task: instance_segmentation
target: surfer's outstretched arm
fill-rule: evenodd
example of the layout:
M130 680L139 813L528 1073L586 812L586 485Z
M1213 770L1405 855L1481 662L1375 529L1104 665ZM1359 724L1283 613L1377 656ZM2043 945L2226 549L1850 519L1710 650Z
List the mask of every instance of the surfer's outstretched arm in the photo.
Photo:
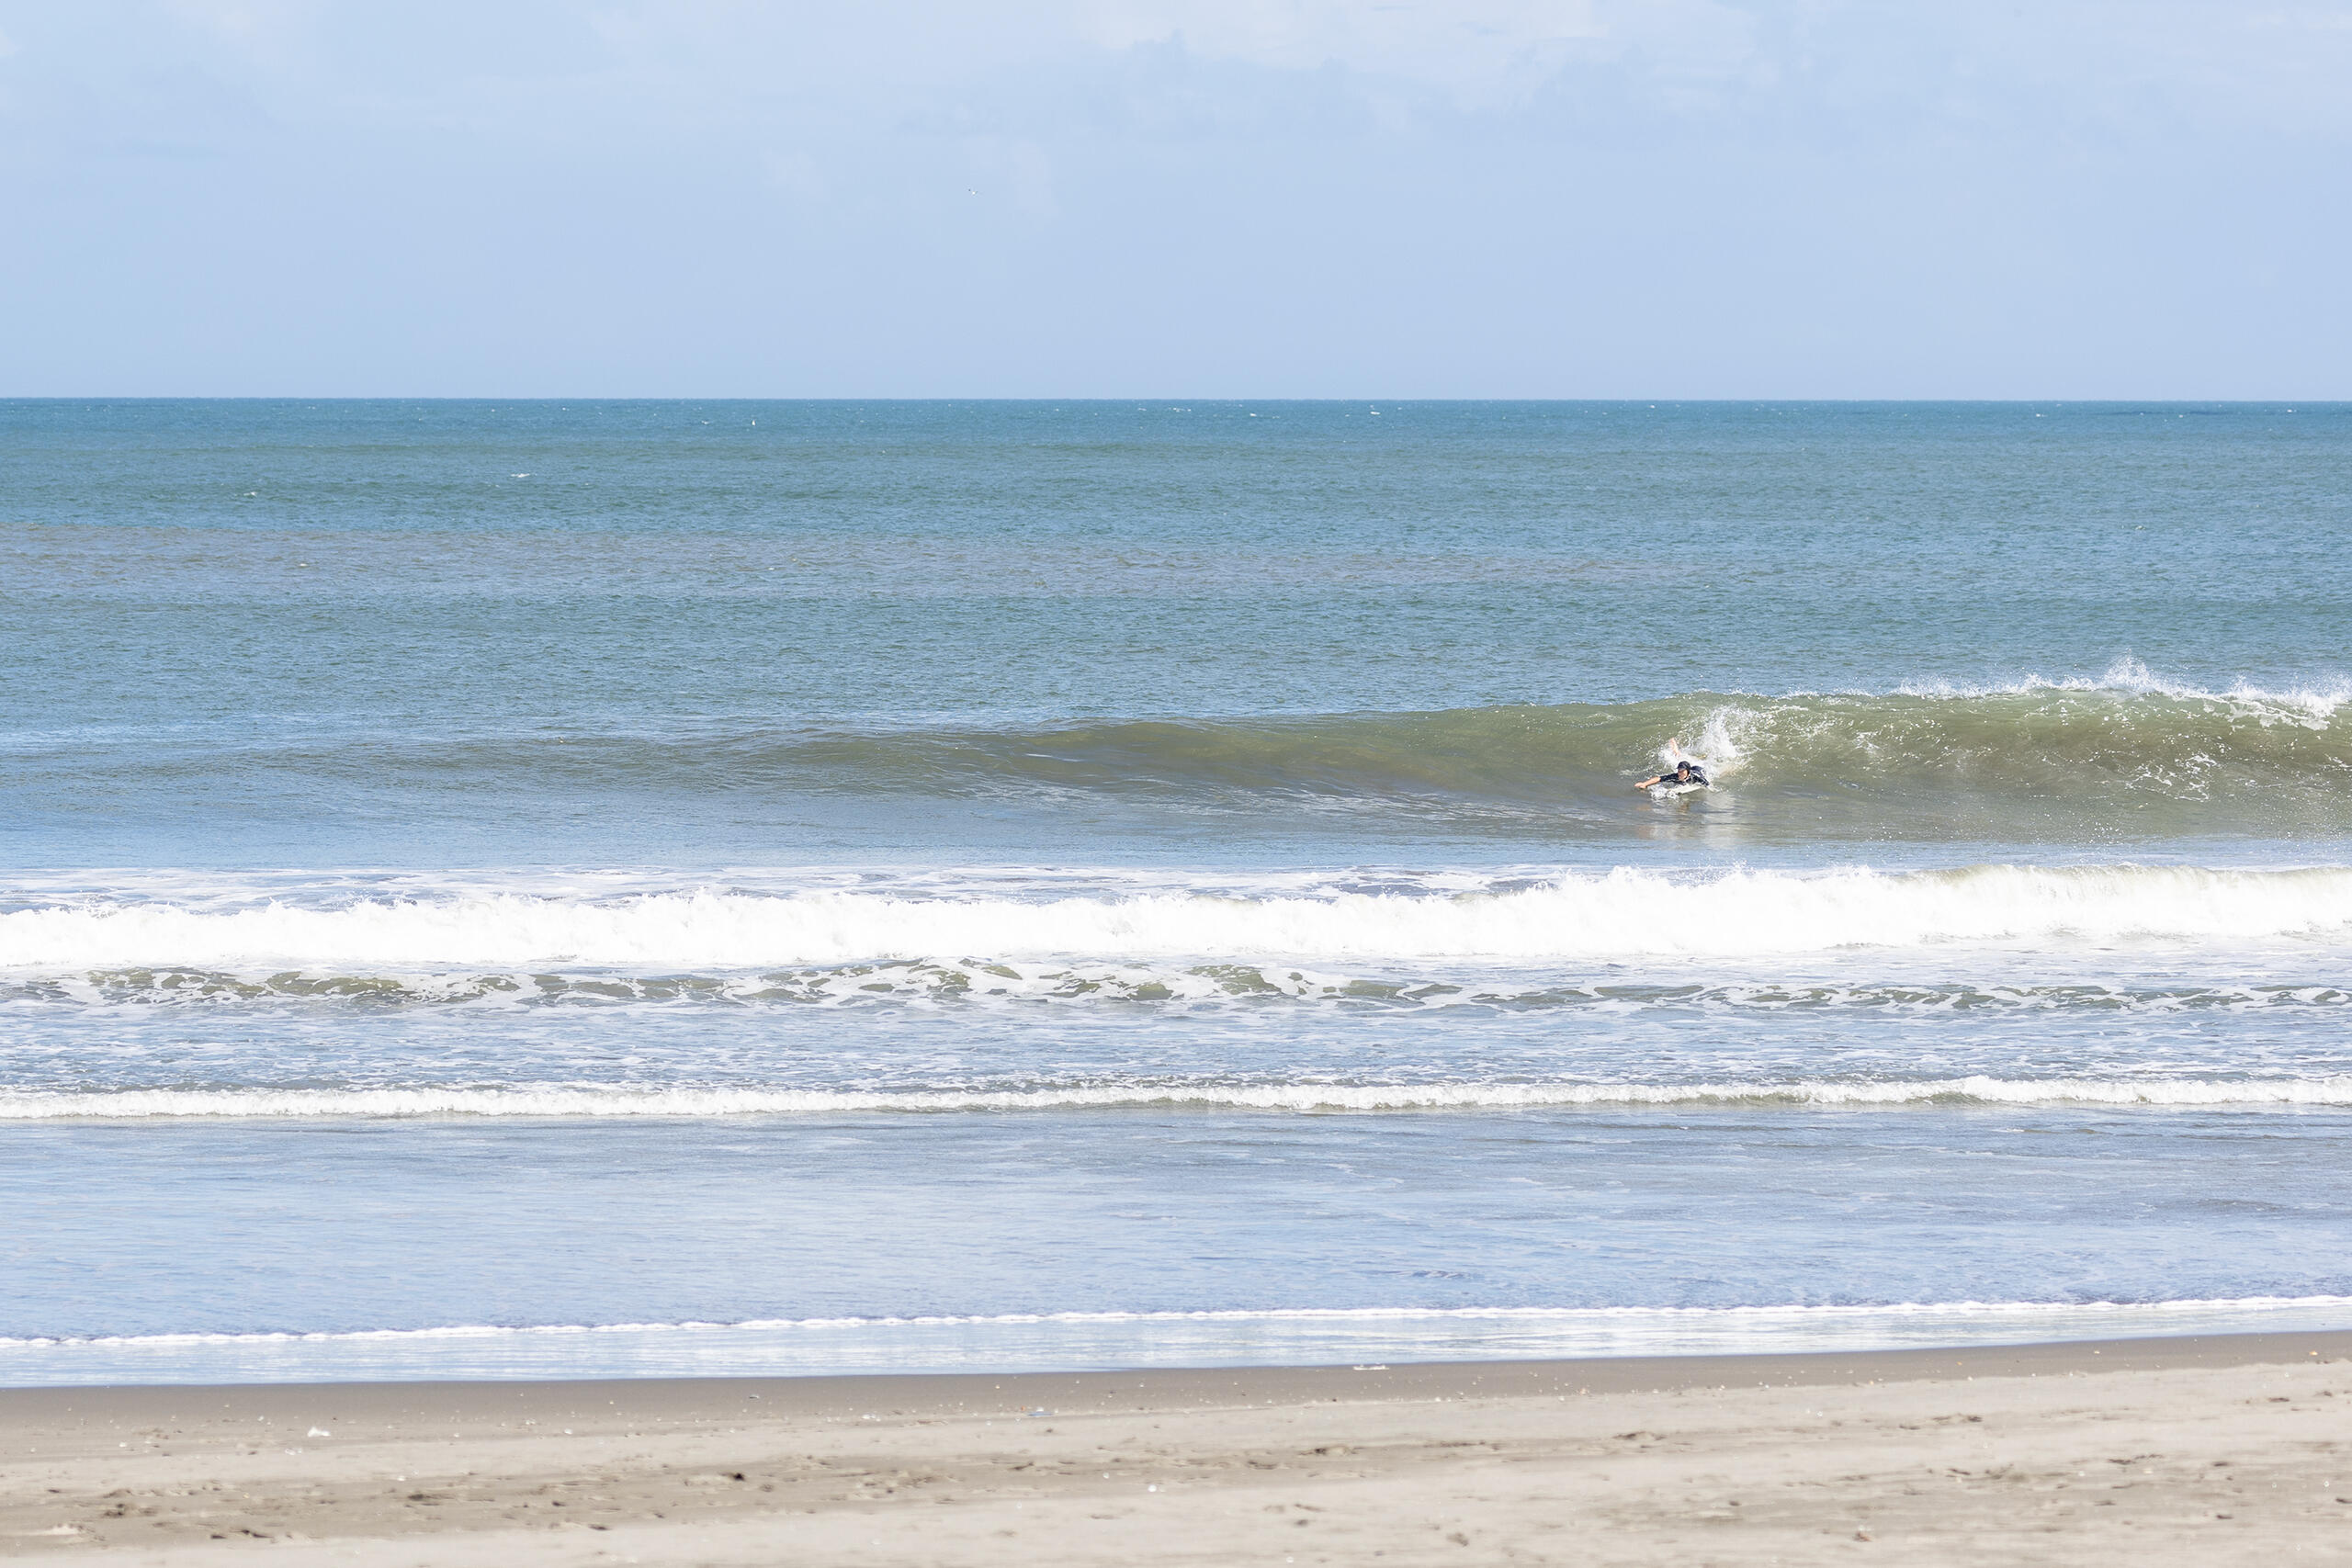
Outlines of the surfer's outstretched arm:
M1670 766L1659 773L1642 781L1634 786L1638 790L1645 790L1668 782L1675 775L1676 766ZM1669 739L1665 747L1665 756L1669 764L1678 764L1690 760L1680 748L1679 739Z

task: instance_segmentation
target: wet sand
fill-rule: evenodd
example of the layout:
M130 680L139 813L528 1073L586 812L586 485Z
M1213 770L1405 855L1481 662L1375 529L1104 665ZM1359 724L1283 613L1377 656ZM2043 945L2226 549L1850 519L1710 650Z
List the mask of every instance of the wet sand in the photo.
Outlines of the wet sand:
M254 1559L368 1564L684 1563L735 1564L1737 1563L2007 1563L2352 1562L2352 1333L2160 1339L1951 1351L1035 1375L111 1388L0 1392L0 1555L179 1565Z

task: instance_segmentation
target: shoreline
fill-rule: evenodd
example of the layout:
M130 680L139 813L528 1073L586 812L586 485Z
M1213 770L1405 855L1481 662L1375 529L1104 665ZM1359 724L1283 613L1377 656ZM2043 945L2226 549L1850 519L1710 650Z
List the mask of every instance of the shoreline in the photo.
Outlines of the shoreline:
M153 1420L220 1407L261 1420L325 1403L357 1412L460 1411L505 1417L520 1404L559 1406L597 1396L616 1408L623 1394L640 1412L679 1415L752 1395L797 1415L961 1413L1004 1401L1027 1410L1052 1394L1071 1409L1197 1408L1232 1403L1246 1389L1250 1402L1544 1396L1715 1389L1845 1385L1927 1380L2039 1376L2352 1360L2352 1328L2341 1330L2203 1334L1857 1351L1804 1351L1525 1359L1401 1361L1374 1366L1255 1365L991 1373L987 1371L564 1379L357 1380L349 1382L0 1386L0 1442L25 1419Z
M798 1562L950 1564L1312 1562L1829 1562L1869 1549L1905 1562L2241 1561L2336 1542L2352 1516L2351 1329L1880 1351L1080 1372L437 1382L103 1386L0 1390L0 1557L63 1554L126 1563L202 1564L254 1553L374 1564Z

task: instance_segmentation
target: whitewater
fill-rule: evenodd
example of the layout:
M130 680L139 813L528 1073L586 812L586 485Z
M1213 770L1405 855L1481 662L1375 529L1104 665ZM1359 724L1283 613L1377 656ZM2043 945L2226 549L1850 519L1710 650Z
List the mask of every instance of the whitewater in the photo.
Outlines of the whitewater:
M1309 1112L1730 1104L1893 1107L1938 1104L2352 1107L2352 1074L2315 1079L2003 1080L1976 1076L1945 1080L1874 1082L1306 1085L1126 1084L1114 1087L877 1092L718 1089L631 1090L563 1086L519 1086L509 1089L164 1091L125 1089L100 1094L0 1096L0 1121L177 1117L744 1117L854 1111L1005 1111L1170 1107L1226 1108Z
M2352 513L2352 408L1950 405L1267 404L1 404L0 564L11 628L0 654L0 1210L11 1217L0 1382L962 1370L1831 1348L2346 1325L2352 1288L2352 591L2331 567ZM1707 759L1713 789L1642 793L1672 742Z
M96 899L0 913L0 969L62 973L139 964L258 968L277 963L334 970L445 965L745 968L981 955L986 959L1231 957L1315 960L1362 957L1576 960L1659 954L1749 955L1971 944L2295 942L2316 949L2352 944L2352 870L1981 866L1893 874L1858 868L1804 874L1767 871L1673 875L1629 868L1560 875L1516 891L1462 891L1458 886L1306 897L1140 892L1119 897L908 897L829 890L765 897L706 889L588 902L514 894L353 902L309 908L279 899L226 912ZM1627 918L1672 908L1674 919Z

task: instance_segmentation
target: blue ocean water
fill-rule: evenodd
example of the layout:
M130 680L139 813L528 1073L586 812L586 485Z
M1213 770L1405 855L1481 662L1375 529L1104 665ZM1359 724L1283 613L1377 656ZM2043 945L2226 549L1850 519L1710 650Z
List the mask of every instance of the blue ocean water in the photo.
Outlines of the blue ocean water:
M0 412L0 1382L1079 1366L1834 1346L2313 1325L2352 1320L2352 592L2335 560L2352 517L2352 407L2302 405L28 402ZM1674 741L1706 758L1713 788L1642 792Z

